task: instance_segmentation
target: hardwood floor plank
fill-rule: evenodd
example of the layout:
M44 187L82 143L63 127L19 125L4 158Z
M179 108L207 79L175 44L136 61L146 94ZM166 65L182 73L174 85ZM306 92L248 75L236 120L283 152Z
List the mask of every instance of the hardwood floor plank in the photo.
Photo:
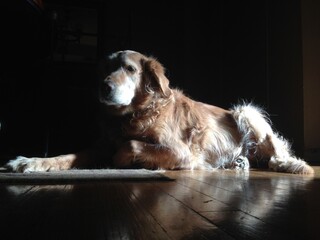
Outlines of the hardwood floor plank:
M209 196L185 186L174 182L168 182L164 183L153 183L154 186L160 188L164 192L165 192L172 197L178 201L184 204L196 212L207 211L227 211L236 210L232 206L228 205Z
M246 214L249 219L253 218L258 220L265 226L264 228L290 236L298 237L303 240L307 235L310 239L314 239L316 227L309 227L316 221L311 219L316 219L319 214L319 207L320 195L318 189L320 189L320 180L316 177L313 179L309 177L276 173L256 173L248 177L227 173L215 173L203 171L198 172L194 171L191 173L185 172L176 177L178 183L190 188L203 194L207 195L236 209L242 214ZM214 224L224 229L219 221L213 221L216 219L211 218ZM231 221L237 226L236 219L230 214ZM212 212L210 213L200 213L205 215L210 214L210 216L217 214ZM178 173L166 173L171 177ZM310 200L313 197L316 201ZM237 235L242 236L238 232Z
M49 186L32 186L28 192L24 193L24 188L27 186L19 185L14 186L10 186L7 191L12 191L11 194L15 195L15 199L21 199L18 201L10 201L11 209L6 209L6 217L4 222L0 222L2 227L7 230L3 239L39 239L48 238L48 233L54 232L52 230L52 226L46 226L46 228L41 227L46 220L47 216L46 212L51 203L46 199L44 202L43 196L47 196L46 192Z
M142 207L131 201L129 190L119 182L117 183L95 184L85 184L62 186L35 186L32 195L29 199L25 199L21 205L13 205L14 211L10 212L2 226L7 229L19 229L19 232L7 236L3 239L93 239L168 239L168 236L160 226Z
M242 212L243 211L228 211L224 212L202 212L202 214L221 229L233 236L237 239L246 239L244 240L252 239L256 240L257 239L265 240L266 239L272 239L274 240L279 239L283 240L284 239L294 239L295 235L285 233L279 229L274 228L267 225L265 223L258 219Z
M144 205L140 205L133 196L134 192L133 194L123 183L113 184L113 187L112 191L104 191L102 187L101 189L103 195L102 199L104 199L103 206L106 221L106 225L111 224L112 228L110 232L106 232L107 239L147 239L145 240L154 239L168 239L169 237L165 231L155 220L149 213L145 208ZM113 196L110 200L110 195L111 193Z
M26 195L34 186L28 186L30 185L25 186L21 186L9 185L1 184L0 187L0 212L4 213L5 212L9 209L7 208L10 207L14 204L18 204L22 199L23 201Z
M261 219L263 219L266 213L266 211L274 206L284 206L292 192L300 191L304 191L305 187L300 180L296 184L295 179L288 179L282 178L276 179L272 178L254 179L243 177L244 178L234 175L233 180L229 175L212 174L208 175L208 173L201 171L197 177L195 173L189 175L185 175L186 173L180 176L177 180L180 184L211 197L218 201L222 202L237 209ZM305 181L305 185L309 185L310 181Z
M173 181L162 181L136 182L106 181L82 183L70 185L14 185L0 184L0 240L19 239L57 239L61 240L68 239L168 239L302 239L319 239L318 228L318 219L320 215L320 167L315 167L316 173L313 178L305 176L254 170L247 174L237 173L233 171L168 171L164 174L177 180Z
M168 194L152 184L141 184L137 185L134 183L126 183L126 185L134 195L132 197L142 205L166 231L170 238L171 239L233 239L214 225L186 206Z

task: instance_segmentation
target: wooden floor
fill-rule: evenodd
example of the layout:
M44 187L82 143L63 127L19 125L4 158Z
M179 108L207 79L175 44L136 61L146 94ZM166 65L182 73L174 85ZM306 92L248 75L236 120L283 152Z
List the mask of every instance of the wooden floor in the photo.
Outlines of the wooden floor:
M0 184L0 239L86 239L90 240L101 239L235 239L320 239L320 167L315 167L317 173L314 178L295 175L253 170L246 174L229 171L174 171L165 173L175 181L112 181L83 183L68 185L14 185Z

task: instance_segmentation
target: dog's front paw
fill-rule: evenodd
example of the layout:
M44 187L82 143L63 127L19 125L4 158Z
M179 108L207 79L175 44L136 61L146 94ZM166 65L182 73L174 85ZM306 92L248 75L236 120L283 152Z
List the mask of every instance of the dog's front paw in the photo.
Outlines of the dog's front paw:
M46 166L45 162L38 158L29 158L21 156L16 157L18 158L9 161L4 167L8 169L9 170L16 172L24 172L22 173L28 172L43 171L47 171L51 168L48 166Z

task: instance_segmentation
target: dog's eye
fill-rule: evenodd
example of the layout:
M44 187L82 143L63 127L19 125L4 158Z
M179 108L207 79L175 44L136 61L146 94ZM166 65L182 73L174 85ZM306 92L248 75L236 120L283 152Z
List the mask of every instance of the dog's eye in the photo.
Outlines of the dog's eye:
M131 65L127 65L125 68L126 68L126 70L132 73L135 72L135 68Z

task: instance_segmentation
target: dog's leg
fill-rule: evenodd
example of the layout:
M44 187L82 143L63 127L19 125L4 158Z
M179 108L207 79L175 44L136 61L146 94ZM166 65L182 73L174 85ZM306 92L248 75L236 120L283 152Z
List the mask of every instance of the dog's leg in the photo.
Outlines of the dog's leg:
M270 156L270 160L268 164L270 169L277 171L294 173L303 174L313 174L315 170L311 167L303 160L298 158L291 153L289 144L286 140L276 134L268 135L264 143L260 145L260 151ZM271 154L270 153L270 148L272 149Z
M39 158L35 157L29 158L20 156L15 159L9 161L4 167L15 172L29 172L50 171L67 170L73 168L77 168L83 165L86 158L85 153L78 153L74 154L61 155L55 157L47 158Z
M93 144L92 146L84 150L77 153L71 154L62 155L48 158L43 158L33 157L29 158L20 156L8 162L4 167L11 171L18 172L42 172L53 171L68 170L74 168L81 168L110 167L113 153L109 150L114 148L108 141L101 139Z
M315 170L304 161L295 157L291 152L289 143L277 133L273 131L266 117L259 108L249 105L245 105L241 106L236 106L233 110L233 114L238 126L239 130L243 137L243 143L244 147L249 146L253 140L256 147L256 154L263 158L269 159L269 168L276 171L304 174L313 174Z
M131 140L122 145L122 146L115 155L113 159L114 159L114 163L115 167L125 168L129 168L135 166L148 169L177 169L183 167L183 161L179 160L177 155L173 153L170 149L160 146L156 144L151 144L135 140Z
M40 171L61 170L70 169L77 158L75 154L68 154L50 158L39 158L35 157L29 158L21 156L19 156L15 159L9 161L5 166L8 169L15 172L29 172Z
M108 143L101 141L97 141L92 147L80 152L73 154L62 155L48 158L41 158L33 157L29 158L20 156L15 159L8 162L4 167L11 171L18 172L53 171L66 170L74 168L89 168L105 166L110 166L111 158L110 154L113 154L107 149Z

